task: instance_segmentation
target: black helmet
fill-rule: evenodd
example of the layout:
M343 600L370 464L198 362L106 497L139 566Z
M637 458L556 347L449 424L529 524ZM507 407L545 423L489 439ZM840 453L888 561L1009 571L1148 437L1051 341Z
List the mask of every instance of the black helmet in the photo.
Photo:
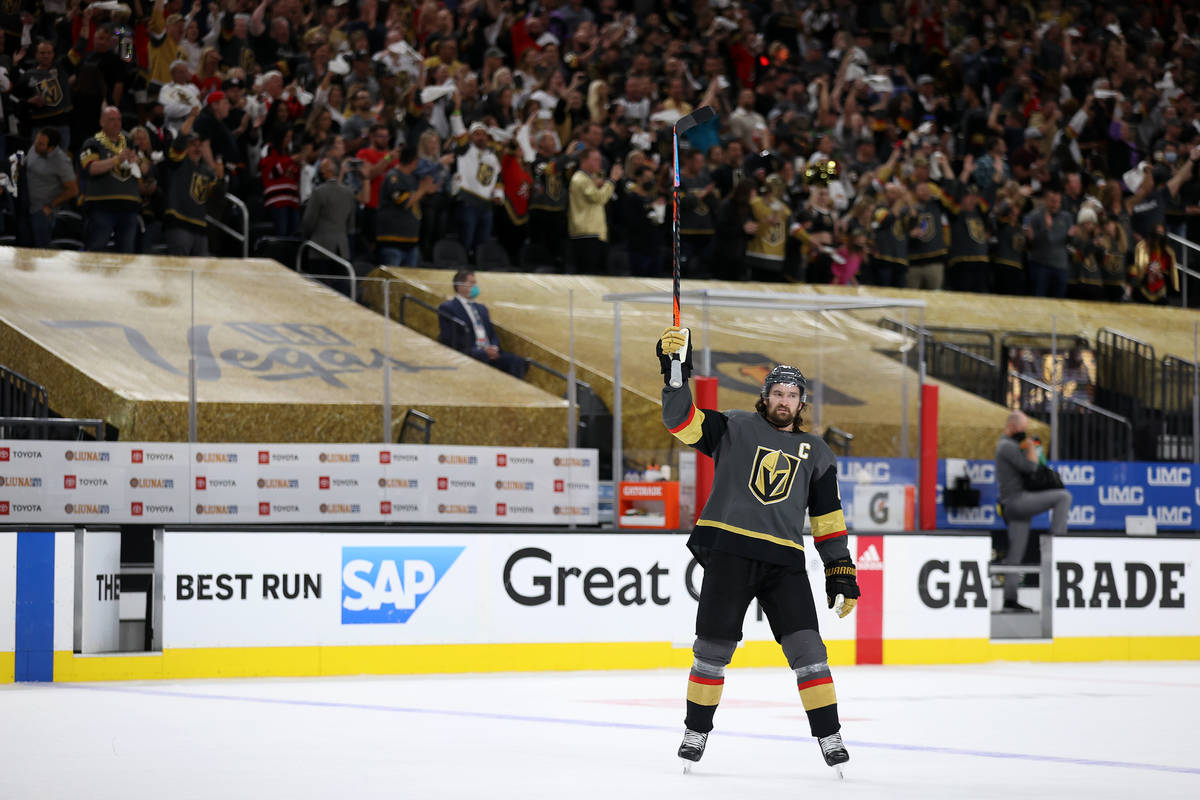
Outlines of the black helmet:
M807 381L799 369L788 365L778 365L771 370L764 381L761 393L762 397L767 397L772 386L776 384L796 385L800 392L800 399L802 403L807 402Z

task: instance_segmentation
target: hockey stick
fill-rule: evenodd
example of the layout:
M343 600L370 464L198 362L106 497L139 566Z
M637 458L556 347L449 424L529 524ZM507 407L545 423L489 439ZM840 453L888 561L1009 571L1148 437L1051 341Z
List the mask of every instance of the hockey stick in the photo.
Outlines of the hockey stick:
M703 106L680 118L673 127L673 157L674 161L673 184L673 216L672 220L673 270L673 325L678 328L680 324L680 270L679 213L680 169L679 160L679 136L716 118L716 112L709 106ZM681 363L678 356L672 359L669 383L672 388L680 388L683 384Z

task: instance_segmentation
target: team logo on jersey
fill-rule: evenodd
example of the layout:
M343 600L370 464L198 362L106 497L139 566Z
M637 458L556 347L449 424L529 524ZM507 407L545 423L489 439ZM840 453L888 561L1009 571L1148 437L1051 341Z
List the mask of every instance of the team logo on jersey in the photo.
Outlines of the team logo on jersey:
M968 233L973 241L982 243L988 241L988 235L982 219L977 217L969 217L966 222Z
M776 449L759 446L755 455L749 481L749 487L753 495L765 506L787 500L799 470L800 458Z
M212 178L200 173L193 173L189 189L191 197L197 204L204 205L208 201L212 188L215 182Z
M918 238L923 241L932 241L934 237L937 226L932 214L928 213L920 213L917 220Z
M495 174L495 169L488 163L481 161L478 166L476 175L476 179L479 184L484 187L489 187L493 181Z
M63 98L63 91L57 75L55 75L38 82L36 86L43 99L44 105L52 107L56 106L62 102Z

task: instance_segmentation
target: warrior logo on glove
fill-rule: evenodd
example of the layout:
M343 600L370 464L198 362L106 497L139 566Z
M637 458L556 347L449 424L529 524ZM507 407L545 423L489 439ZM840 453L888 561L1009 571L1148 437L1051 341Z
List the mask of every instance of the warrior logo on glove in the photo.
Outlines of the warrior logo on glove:
M850 558L842 558L826 564L825 570L828 607L835 610L839 617L844 618L854 609L860 596L860 592L856 579L856 569Z

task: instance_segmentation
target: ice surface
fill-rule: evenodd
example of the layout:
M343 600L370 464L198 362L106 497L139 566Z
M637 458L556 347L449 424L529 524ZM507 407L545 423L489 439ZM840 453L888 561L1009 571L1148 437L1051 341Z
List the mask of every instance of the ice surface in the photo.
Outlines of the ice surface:
M690 775L684 775L675 752L681 737L686 670L68 684L0 686L0 798L548 798L627 800L678 798L956 798L1200 798L1200 739L1193 733L1200 714L1200 672L1196 662L994 665L834 668L850 764L841 783L824 763L809 731L791 674L786 669L730 669L707 753Z

